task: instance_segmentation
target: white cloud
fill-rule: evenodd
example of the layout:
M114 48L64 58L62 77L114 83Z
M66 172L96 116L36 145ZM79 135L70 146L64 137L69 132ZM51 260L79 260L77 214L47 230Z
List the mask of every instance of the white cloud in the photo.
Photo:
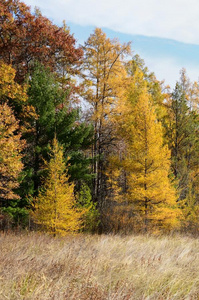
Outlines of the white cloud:
M57 23L63 20L69 21L81 25L92 25L102 27L106 27L113 30L125 33L159 37L172 39L187 43L199 44L199 4L198 0L169 0L165 1L161 0L94 0L56 0L56 4L54 0L25 0L26 3L35 6L39 6L44 14L45 14Z
M186 69L187 76L190 78L191 82L198 81L199 77L199 73L198 68L197 66L193 67L193 66L188 64L183 66L177 63L174 58L165 57L164 59L155 57L149 57L145 56L144 60L145 60L146 65L149 69L149 70L154 72L158 80L165 80L165 84L170 86L173 90L177 81L179 80L180 76L180 71L182 67Z

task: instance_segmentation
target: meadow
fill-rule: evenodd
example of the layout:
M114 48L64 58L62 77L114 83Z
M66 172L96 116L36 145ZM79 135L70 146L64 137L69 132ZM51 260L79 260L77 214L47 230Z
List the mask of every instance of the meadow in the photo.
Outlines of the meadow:
M52 300L71 300L107 300L167 300L174 299L199 300L199 239L183 236L162 236L158 237L143 235L120 236L116 235L86 235L86 234L56 238L43 234L34 233L22 234L6 234L0 233L0 300L8 299L13 300Z

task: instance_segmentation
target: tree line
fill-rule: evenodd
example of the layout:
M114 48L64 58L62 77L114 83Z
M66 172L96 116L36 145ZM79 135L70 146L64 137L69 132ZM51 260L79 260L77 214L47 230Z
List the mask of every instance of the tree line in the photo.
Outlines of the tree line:
M180 72L180 76L173 91L150 72L139 55L132 55L131 43L121 44L118 39L110 39L100 28L96 28L83 45L77 46L74 37L65 23L60 27L54 24L42 14L38 7L32 14L29 7L19 0L3 0L0 4L0 185L0 228L13 227L27 227L46 231L54 235L80 231L101 232L167 232L175 230L186 232L198 233L199 216L199 83L190 81L184 68Z

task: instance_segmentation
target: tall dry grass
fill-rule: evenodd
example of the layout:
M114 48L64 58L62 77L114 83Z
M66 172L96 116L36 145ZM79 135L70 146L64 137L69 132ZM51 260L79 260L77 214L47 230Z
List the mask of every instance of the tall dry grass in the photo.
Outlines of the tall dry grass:
M91 299L95 300L144 299L164 300L169 299L199 299L199 240L187 237L177 237L118 236L92 236L88 235L70 236L63 238L53 238L46 235L33 234L27 235L6 235L0 234L0 299L18 300L19 299L30 300L62 299L87 300Z

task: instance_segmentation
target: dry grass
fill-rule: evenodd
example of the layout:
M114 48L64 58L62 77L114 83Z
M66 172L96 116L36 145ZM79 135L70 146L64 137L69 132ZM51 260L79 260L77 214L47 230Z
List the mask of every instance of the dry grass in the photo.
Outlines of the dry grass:
M95 300L144 299L164 300L169 299L199 299L199 240L186 237L161 237L133 236L124 237L118 236L96 236L84 235L55 239L49 236L36 234L24 235L11 235L0 235L0 299L19 300L17 299L32 300L37 299L41 300L50 299L59 300L63 299L86 300L91 299Z

